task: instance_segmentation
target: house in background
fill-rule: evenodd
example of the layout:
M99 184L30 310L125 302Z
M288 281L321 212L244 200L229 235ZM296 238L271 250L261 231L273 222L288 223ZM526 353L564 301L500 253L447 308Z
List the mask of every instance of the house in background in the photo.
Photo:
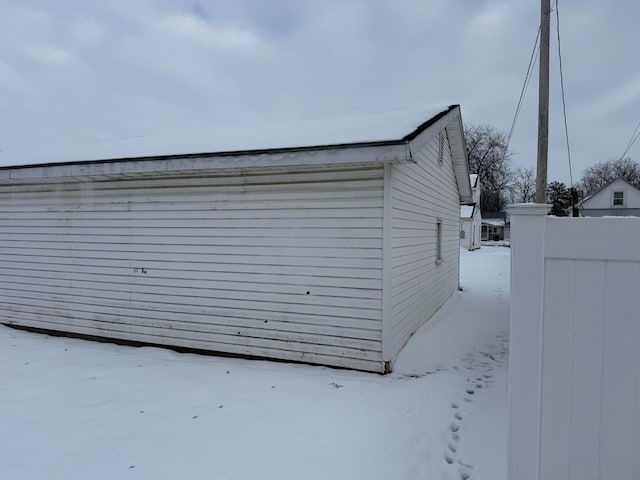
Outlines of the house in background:
M483 212L481 221L482 223L482 228L481 237L482 241L496 241L509 240L510 234L510 224L509 224L506 212Z
M133 138L92 147L92 152L82 152L83 145L71 145L69 152L49 150L32 159L15 157L13 167L0 167L0 323L44 331L138 343L387 372L411 335L459 288L460 205L472 200L460 107L455 105L440 110L317 121L234 130L225 125L186 145L172 144L169 139Z
M481 247L481 236L482 218L480 210L480 184L477 174L470 174L469 176L472 189L472 201L468 203L461 205L460 210L460 232L461 246L470 250L474 250Z
M640 190L623 179L617 179L599 189L578 204L578 208L580 216L585 217L623 216L640 216Z

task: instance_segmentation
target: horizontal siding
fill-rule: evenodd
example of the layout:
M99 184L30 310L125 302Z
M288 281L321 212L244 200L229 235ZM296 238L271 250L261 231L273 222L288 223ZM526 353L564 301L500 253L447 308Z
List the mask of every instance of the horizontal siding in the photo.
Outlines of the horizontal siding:
M1 322L111 338L381 371L382 247L382 168L329 171L309 171L271 174L35 185L0 187L0 317Z
M450 149L446 147L443 163L438 160L438 136L419 152L414 153L415 164L393 165L391 180L392 222L392 280L391 309L392 325L390 338L392 354L396 356L412 334L435 313L458 287L459 269L459 197ZM442 262L436 263L436 220L442 220Z

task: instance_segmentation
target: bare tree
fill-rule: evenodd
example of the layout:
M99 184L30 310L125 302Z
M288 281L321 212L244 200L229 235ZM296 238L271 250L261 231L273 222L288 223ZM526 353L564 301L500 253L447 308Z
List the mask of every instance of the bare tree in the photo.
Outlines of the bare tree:
M507 143L505 134L488 125L466 125L465 130L465 137L469 159L470 171L478 174L482 186L480 204L482 211L501 211L507 203L512 176L510 161L510 154L507 148Z
M526 203L533 202L534 200L536 188L536 175L532 167L524 168L518 167L513 175L513 182L511 186L512 200L515 203Z
M592 193L603 186L619 178L623 179L640 189L640 164L628 158L617 160L611 160L594 164L586 169L580 181L580 186L586 196Z

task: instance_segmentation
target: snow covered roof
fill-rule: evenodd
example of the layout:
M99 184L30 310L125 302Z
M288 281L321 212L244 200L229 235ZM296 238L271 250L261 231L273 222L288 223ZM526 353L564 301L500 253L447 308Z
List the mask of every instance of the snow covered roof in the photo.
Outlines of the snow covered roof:
M16 166L38 164L66 163L201 154L216 154L232 152L251 152L273 150L285 150L326 146L395 142L406 140L418 133L437 117L452 110L451 106L424 108L372 114L353 114L330 118L320 118L295 122L260 124L220 124L204 125L197 129L181 129L178 124L171 132L157 132L144 135L89 140L84 142L61 142L38 148L25 147L14 149L5 145L0 157L0 166Z
M473 216L473 212L475 207L474 205L461 205L460 210L460 217L463 218L470 218Z
M446 107L413 110L372 115L349 115L334 119L313 120L288 124L246 125L241 127L226 125L204 128L184 135L124 138L95 143L48 146L46 150L29 150L20 152L9 149L0 154L0 184L72 181L101 181L163 175L202 175L274 170L376 166L392 163L413 162L413 153L421 149L445 128L447 129L456 180L461 202L470 202L472 198L462 120L459 104Z
M500 218L484 218L483 216L482 220L482 224L485 224L493 226L505 226L505 220Z

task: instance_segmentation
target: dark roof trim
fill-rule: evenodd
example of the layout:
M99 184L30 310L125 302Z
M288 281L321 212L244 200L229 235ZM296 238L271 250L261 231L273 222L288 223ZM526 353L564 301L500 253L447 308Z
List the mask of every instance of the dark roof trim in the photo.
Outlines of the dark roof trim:
M146 161L184 159L197 158L234 157L238 157L250 155L275 154L280 154L296 152L312 152L316 151L361 148L404 145L408 142L404 139L396 140L323 145L299 147L294 147L248 150L226 151L180 154L134 157L121 157L108 159L92 160L81 160L65 162L57 162L29 164L24 165L0 166L0 170L8 170L63 166L98 164L105 164L134 161Z
M472 219L479 208L475 202L463 202L462 201L461 206L470 206L472 207L472 211L470 216L468 217L461 217L462 220L463 218L463 221L468 221Z
M236 157L249 155L276 154L282 154L296 152L311 152L325 150L332 150L375 147L404 145L414 139L425 130L459 106L460 105L450 105L447 109L443 110L420 125L412 132L401 139L395 140L330 144L310 146L277 148L206 152L181 154L129 157L120 157L96 160L80 160L65 162L47 162L22 165L0 166L0 170L27 169L31 168L95 164L104 164L131 161L143 161L185 159L195 158Z
M445 110L444 110L417 127L413 132L404 137L403 141L404 140L408 142L414 140L417 136L439 120L444 117L448 114L455 109L459 107L459 105L455 104L450 106Z

